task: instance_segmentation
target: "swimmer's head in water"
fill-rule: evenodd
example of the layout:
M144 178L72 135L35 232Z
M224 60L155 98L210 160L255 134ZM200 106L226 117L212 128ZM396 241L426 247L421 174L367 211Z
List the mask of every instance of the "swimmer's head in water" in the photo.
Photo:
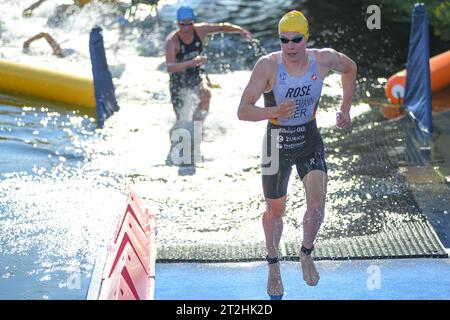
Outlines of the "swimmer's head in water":
M308 22L305 16L299 11L294 10L287 13L283 16L279 22L278 28L279 34L286 32L295 32L303 35L307 40L309 37L309 27Z

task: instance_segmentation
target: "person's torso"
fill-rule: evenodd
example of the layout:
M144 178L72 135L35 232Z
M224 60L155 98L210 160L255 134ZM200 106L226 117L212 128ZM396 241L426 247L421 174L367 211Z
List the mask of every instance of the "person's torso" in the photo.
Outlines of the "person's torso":
M314 119L320 98L323 82L320 77L316 59L312 52L308 52L309 67L303 76L296 77L289 75L282 61L281 51L278 54L278 69L274 85L271 91L264 94L264 99L265 107L273 107L278 105L287 100L295 100L296 104L296 112L289 118L282 118L270 119L270 123L279 125L290 126L301 125L309 122Z
M178 41L179 45L179 50L177 54L176 55L176 62L180 62L192 59L197 56L201 54L203 48L201 39L200 38L194 28L193 32L194 32L193 42L187 44L182 41L178 34L179 33L176 33L176 37Z
M185 61L190 60L201 54L203 49L202 41L197 33L194 28L194 36L193 41L187 44L183 42L177 32L175 36L179 44L179 50L176 56L176 62L181 62ZM195 85L201 80L200 71L200 67L191 67L193 68L188 68L181 72L173 73L170 75L172 81L180 82L187 86L191 85Z

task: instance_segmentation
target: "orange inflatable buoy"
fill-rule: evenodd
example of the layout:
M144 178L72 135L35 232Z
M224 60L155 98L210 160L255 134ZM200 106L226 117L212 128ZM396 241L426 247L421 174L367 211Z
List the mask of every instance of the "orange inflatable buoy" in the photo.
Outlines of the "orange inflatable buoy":
M430 61L430 71L431 89L431 93L436 92L450 85L450 50L445 52L431 58ZM405 92L406 80L406 70L403 70L391 76L388 80L385 88L385 92L390 102L393 103L402 104Z

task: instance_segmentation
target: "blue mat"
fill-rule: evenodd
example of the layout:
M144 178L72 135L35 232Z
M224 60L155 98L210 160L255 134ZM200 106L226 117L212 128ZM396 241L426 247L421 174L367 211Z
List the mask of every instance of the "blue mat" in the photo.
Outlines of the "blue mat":
M450 259L404 259L384 260L333 261L317 261L316 265L321 277L319 284L315 287L308 287L302 279L300 264L296 262L281 262L281 270L285 293L283 300L301 300L315 299L372 300L383 299L392 300L415 299L425 300L434 299L450 299ZM247 263L198 264L188 263L156 264L156 300L162 300L170 299L177 300L270 300L266 293L267 275L267 262L245 262Z

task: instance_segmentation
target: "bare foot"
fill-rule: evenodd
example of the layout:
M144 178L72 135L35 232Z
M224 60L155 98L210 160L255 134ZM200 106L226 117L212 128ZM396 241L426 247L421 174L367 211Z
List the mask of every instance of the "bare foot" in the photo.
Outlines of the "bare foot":
M300 260L303 274L303 278L306 283L310 286L316 286L320 278L319 274L316 269L312 258L311 255L306 255L305 253L301 252L300 253Z
M269 264L269 270L267 287L267 291L268 295L273 296L282 296L284 293L284 289L281 277L279 262L273 264Z

